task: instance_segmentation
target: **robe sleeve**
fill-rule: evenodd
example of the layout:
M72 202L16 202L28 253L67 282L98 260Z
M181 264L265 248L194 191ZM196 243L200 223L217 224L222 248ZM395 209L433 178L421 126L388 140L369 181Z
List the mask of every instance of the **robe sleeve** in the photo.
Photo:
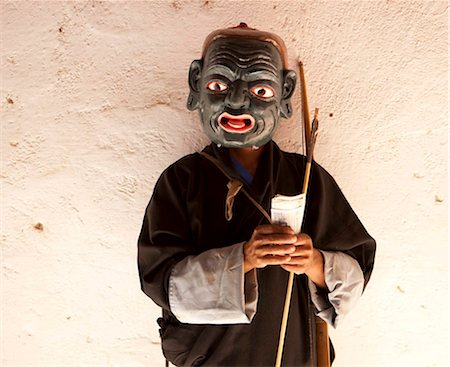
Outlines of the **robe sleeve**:
M323 251L340 252L344 253L354 259L358 264L363 275L365 288L370 278L374 264L376 244L374 239L370 236L353 210L335 181L328 172L318 164L314 162L312 169L309 191L306 206L304 232L310 235L316 248ZM351 266L347 271L352 271Z
M243 243L221 248L208 250L196 256L189 256L176 264L172 271L169 281L169 299L171 310L178 320L185 323L204 324L227 324L250 323L256 312L257 296L256 270L243 274Z
M158 305L164 309L169 310L168 289L169 279L173 266L187 256L195 254L195 249L192 243L186 206L186 192L182 183L186 184L188 180L188 173L172 165L164 171L157 182L151 199L146 211L138 241L138 265L141 289L147 295Z
M374 240L368 233L353 210L335 181L328 172L315 162L312 167L309 195L306 206L306 218L304 230L312 238L315 248L319 249L324 256L325 281L329 291L320 289L309 281L312 301L316 309L316 314L335 328L354 305L360 297L370 278L374 264L376 244Z
M224 324L249 323L256 312L257 296L256 270L243 275L243 243L201 252L193 241L190 227L191 221L186 204L189 199L187 195L189 183L189 168L184 165L171 165L161 176L156 185L145 215L138 243L138 264L141 288L157 305L172 312L180 322L202 324Z
M309 279L309 287L311 294L311 298L316 310L316 314L335 328L336 328L343 318L355 305L359 299L362 293L364 285L364 277L358 262L350 256L340 252L321 251L324 257L324 264L325 280L328 290L319 288Z

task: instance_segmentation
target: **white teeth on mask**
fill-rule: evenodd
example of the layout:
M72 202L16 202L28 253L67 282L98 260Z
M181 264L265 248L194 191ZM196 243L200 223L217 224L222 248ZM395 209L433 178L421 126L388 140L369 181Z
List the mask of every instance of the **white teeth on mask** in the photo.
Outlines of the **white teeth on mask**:
M216 145L218 146L216 147L221 148L222 145L220 143Z
M252 146L253 151L254 150L258 150L260 148L257 146Z

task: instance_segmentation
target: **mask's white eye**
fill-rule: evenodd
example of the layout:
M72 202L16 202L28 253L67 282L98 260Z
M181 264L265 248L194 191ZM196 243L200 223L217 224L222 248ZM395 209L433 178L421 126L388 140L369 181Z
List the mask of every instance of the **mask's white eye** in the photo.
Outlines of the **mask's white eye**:
M206 87L211 91L216 92L222 92L229 88L228 87L227 84L224 83L219 81L212 81L208 83L207 83Z
M274 90L270 87L268 86L256 86L251 89L252 94L258 97L265 99L273 97L275 94Z

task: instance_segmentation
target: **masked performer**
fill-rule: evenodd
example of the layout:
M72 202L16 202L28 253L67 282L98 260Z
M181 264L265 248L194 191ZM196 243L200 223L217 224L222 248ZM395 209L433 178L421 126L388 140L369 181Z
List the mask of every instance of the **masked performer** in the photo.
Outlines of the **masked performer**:
M305 156L282 151L271 139L281 117L286 118L292 114L291 99L296 83L296 72L287 69L287 57L284 43L278 36L242 25L213 32L205 40L202 59L193 61L189 73L188 110L199 110L203 129L212 142L202 152L189 155L174 163L161 174L146 212L138 244L138 263L142 290L163 309L163 316L159 321L163 352L167 359L178 366L273 366L276 359L278 340L289 271L296 272L283 357L283 366L310 366L316 364L315 347L314 313L335 327L358 299L369 279L374 263L375 242L368 234L331 176L317 164L313 164L305 214L304 233L297 234L289 227L270 224L261 211L270 209L271 199L277 194L294 195L299 193L305 169Z

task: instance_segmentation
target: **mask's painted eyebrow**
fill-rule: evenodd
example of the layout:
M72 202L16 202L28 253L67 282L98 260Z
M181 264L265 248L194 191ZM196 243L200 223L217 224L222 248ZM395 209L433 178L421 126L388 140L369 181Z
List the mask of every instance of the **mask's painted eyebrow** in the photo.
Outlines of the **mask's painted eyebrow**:
M233 80L235 78L235 74L231 69L224 65L213 65L209 67L208 67L206 71L206 76L217 74L215 75L221 75L225 77L229 80Z
M266 70L256 70L247 74L246 73L245 79L249 82L251 82L261 80L267 80L279 83L280 82L279 77L279 76L274 74L273 72Z

